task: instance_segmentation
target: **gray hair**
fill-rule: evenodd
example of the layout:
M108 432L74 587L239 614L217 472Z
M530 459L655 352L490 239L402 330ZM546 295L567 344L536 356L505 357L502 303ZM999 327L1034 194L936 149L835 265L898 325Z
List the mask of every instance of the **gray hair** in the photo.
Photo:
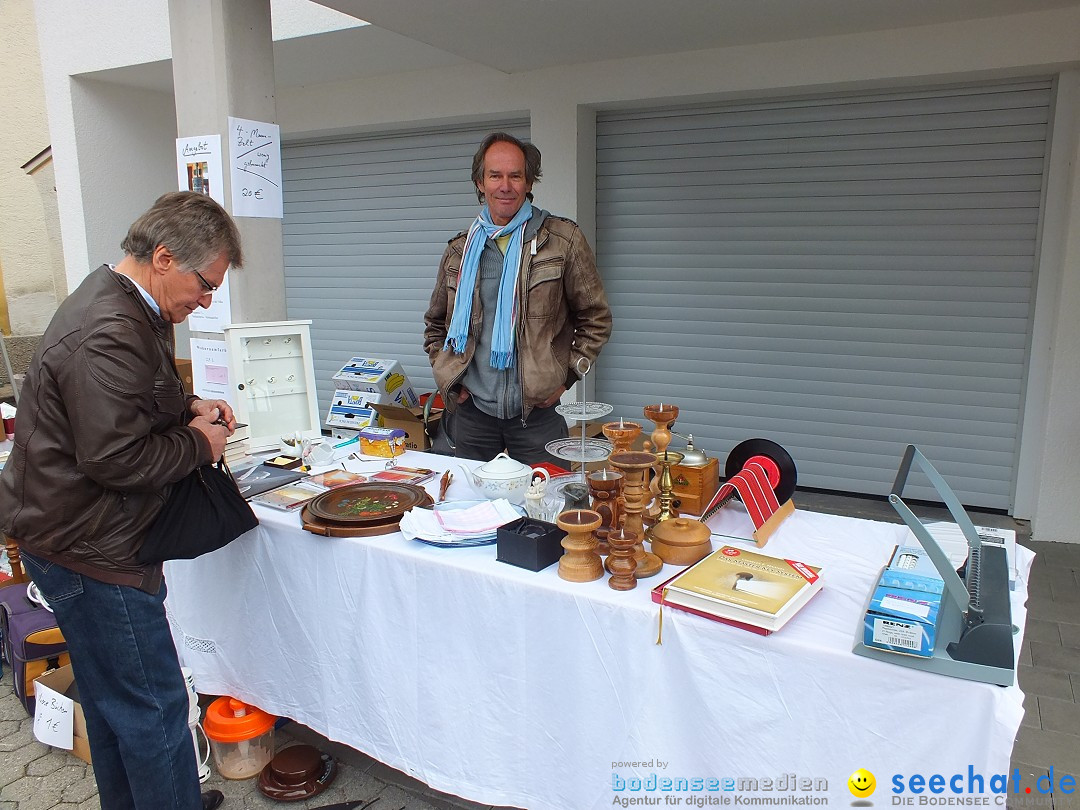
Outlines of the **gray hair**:
M525 157L525 175L526 181L530 188L535 182L539 182L542 174L540 149L530 142L523 141L512 135L504 132L495 132L488 135L483 141L475 153L472 162L471 178L480 203L485 203L485 196L479 187L482 183L484 172L484 157L489 148L498 142L508 143L520 148ZM525 196L531 203L534 198L530 190Z
M157 246L166 246L184 271L200 270L214 261L224 252L233 268L240 268L243 261L240 234L234 221L225 209L207 195L189 191L165 193L131 225L121 247L127 255L142 263L150 263Z

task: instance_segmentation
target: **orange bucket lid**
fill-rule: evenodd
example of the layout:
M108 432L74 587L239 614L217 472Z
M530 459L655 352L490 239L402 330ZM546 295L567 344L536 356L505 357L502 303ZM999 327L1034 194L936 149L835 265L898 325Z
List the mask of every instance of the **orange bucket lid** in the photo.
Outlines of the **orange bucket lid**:
M207 708L203 723L204 732L212 740L228 743L245 741L258 737L271 729L276 721L276 717L237 699L226 696L215 700Z

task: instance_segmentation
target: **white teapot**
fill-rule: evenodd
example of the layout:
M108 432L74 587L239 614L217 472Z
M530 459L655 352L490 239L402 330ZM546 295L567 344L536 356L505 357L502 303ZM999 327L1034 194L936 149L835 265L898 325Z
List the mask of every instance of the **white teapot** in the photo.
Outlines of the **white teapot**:
M536 469L513 459L503 451L490 461L471 471L473 484L482 495L489 499L507 498L510 502L520 505L524 503L526 492L535 475L540 475L546 481L549 477L547 471L541 468Z

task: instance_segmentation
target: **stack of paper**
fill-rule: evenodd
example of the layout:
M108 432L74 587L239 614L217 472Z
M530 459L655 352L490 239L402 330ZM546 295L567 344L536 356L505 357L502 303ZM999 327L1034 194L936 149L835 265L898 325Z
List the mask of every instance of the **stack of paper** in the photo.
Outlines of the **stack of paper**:
M420 508L411 509L403 515L399 528L405 537L438 546L451 547L461 547L485 545L496 542L498 527L519 519L523 513L505 498L494 501L454 501L436 504L434 511Z
M968 554L968 542L957 523L943 522L926 523L926 528L944 552L954 568L960 568L966 561ZM1016 560L1016 531L994 527L974 526L982 543L1003 546L1006 551L1009 573L1010 589L1014 589L1017 576Z

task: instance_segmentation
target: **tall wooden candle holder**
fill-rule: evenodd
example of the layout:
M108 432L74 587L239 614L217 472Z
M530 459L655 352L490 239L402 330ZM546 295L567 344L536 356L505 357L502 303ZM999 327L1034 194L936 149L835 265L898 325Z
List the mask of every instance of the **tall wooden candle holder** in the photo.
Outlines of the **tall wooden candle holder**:
M657 462L657 456L650 452L630 451L611 455L609 462L625 476L623 492L624 506L623 531L637 536L634 554L636 564L635 577L639 579L654 576L663 568L663 561L656 555L645 551L643 543L644 529L642 514L649 496L646 481L646 474Z
M644 443L645 450L662 457L670 443L672 435L670 429L679 415L679 408L669 402L644 406L644 416L655 425L649 440ZM645 519L650 525L656 522L661 511L658 500L659 492L659 481L662 471L659 465L654 468L655 475L651 482L649 487L651 495L650 501L646 502Z
M615 470L603 469L588 473L587 480L592 498L591 509L601 515L602 523L596 534L600 544L599 553L603 555L609 554L608 536L611 531L619 528L622 511L622 493L624 482L623 474Z
M597 551L597 540L593 533L601 524L601 515L591 510L569 510L561 513L556 520L558 526L568 534L561 542L565 552L559 560L558 574L561 578L573 582L586 582L601 578L604 573L603 563Z

